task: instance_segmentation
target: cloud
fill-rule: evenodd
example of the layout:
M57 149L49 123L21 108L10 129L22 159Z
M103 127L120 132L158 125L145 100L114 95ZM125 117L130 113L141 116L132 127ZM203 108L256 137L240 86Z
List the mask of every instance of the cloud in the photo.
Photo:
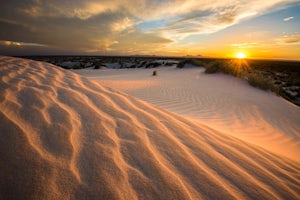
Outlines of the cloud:
M8 41L0 41L0 45L9 46L21 46L21 43L20 42Z
M133 26L134 25L134 21L133 20L128 18L129 17L124 17L126 18L120 19L120 20L113 23L112 24L112 30L115 31L120 32L125 30Z
M112 51L118 51L125 54L125 53L134 54L151 54L155 53L158 49L164 48L167 45L173 42L174 41L157 35L153 33L145 33L139 30L135 29L133 30L129 30L126 32L121 34L117 37L115 38L119 41L109 46L109 50Z
M237 43L231 44L231 46L241 48L252 48L258 45L256 42L247 42L243 43Z
M9 46L46 46L46 45L34 43L27 43L23 42L11 41L0 40L0 45Z
M270 10L276 10L295 0L254 0L250 1L246 0L242 0L238 2L230 0L225 0L221 1L217 0L206 1L192 0L89 0L29 0L23 1L15 0L11 0L0 6L0 40L5 41L17 41L21 44L44 44L44 48L61 49L72 52L74 51L89 52L93 51L104 52L112 51L117 52L125 52L128 47L128 52L139 51L145 51L146 48L163 48L190 35L213 33L252 17L258 16L264 14Z
M292 16L290 17L284 18L283 21L288 21L293 19L295 17Z
M278 44L293 45L299 45L300 43L300 35L298 32L297 34L285 35L277 39L276 40Z
M159 19L163 18L165 23L161 26L152 28L153 31L159 31L166 37L183 39L184 37L196 34L207 34L216 32L224 29L228 27L239 23L242 21L282 8L288 3L293 1L273 0L275 1L261 0L255 0L249 1L243 0L238 3L235 1L226 0L222 1L216 1L212 0L209 3L205 1L191 0L189 1L175 1L171 4L162 12L160 8L153 11L153 16L162 16ZM143 15L144 19L149 25L149 21L153 18ZM156 23L155 19L152 23Z
M65 17L70 18L78 18L82 20L85 20L97 15L98 15L107 11L115 11L118 6L114 0L109 1L105 0L100 1L93 1L89 0L85 1L73 0L74 1L46 0L36 0L29 4L19 9L21 13L22 12L29 16L34 17L44 17L61 18Z

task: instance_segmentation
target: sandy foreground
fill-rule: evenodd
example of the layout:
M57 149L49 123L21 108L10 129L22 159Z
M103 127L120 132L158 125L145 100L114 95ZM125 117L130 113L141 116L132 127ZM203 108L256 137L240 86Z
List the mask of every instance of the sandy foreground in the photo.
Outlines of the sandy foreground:
M108 86L144 100L159 107L179 114L190 118L226 134L229 134L243 140L262 147L300 162L300 108L295 105L272 93L263 91L249 86L247 82L227 75L217 74L208 75L204 73L204 68L188 66L188 68L183 69L179 69L175 67L163 67L155 69L129 69L85 70L75 70L75 72L98 82L103 85ZM152 75L153 70L157 71L158 75L154 77Z
M70 71L64 70L49 64L17 58L0 57L0 188L0 199L300 199L300 166L298 162L232 136L212 129L195 120L161 109L141 100L84 78Z

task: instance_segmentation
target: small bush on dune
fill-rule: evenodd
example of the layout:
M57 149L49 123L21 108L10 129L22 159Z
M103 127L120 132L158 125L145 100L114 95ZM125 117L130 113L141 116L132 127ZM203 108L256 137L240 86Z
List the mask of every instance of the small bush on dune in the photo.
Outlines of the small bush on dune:
M70 67L66 66L62 66L58 64L54 64L57 65L64 69L68 69L69 71Z
M185 65L187 61L185 60L180 61L177 65L177 68L183 68Z
M248 76L248 83L252 86L259 88L263 90L269 90L277 94L282 96L283 95L282 90L279 86L272 82L273 81L269 79L266 77L261 76L263 75L255 74L251 74L249 75Z
M286 99L295 103L297 99L289 93L285 87L296 85L300 85L299 76L299 68L295 67L297 63L287 63L292 65L289 73L285 71L285 62L283 63L276 61L275 63L272 61L257 61L241 59L221 59L217 60L208 60L204 61L205 73L211 74L216 73L222 73L232 75L247 80L249 85L264 90L268 90ZM263 64L269 64L266 66ZM272 68L274 65L275 69ZM275 68L278 67L279 69Z
M263 90L267 90L271 91L280 96L288 100L291 100L291 96L290 96L278 85L277 85L274 83L269 79L258 74L252 74L248 76L248 82L250 85Z
M81 65L76 65L71 68L75 70L78 69L83 69L85 68Z
M157 75L157 71L155 69L152 74L152 76L156 76Z
M146 64L145 68L155 68L161 65L159 62L153 62Z
M221 71L221 64L222 66L221 62L217 61L209 63L205 66L205 73L211 74L216 73Z
M200 60L196 59L186 59L181 61L177 64L177 68L185 68L183 67L187 64L190 64L196 66L203 66L203 64Z
M203 62L201 60L197 59L191 59L190 63L193 65L198 66L203 66Z
M270 80L268 80L265 78L259 75L255 74L252 74L248 76L248 83L252 86L265 90L270 90L272 86L272 84Z
M235 75L235 74L234 70L235 71L233 66L229 66L231 65L226 61L216 61L208 63L205 67L206 69L205 68L205 73L211 74L220 72L222 73Z
M242 63L235 60L219 60L221 61L216 61L210 62L205 65L205 73L211 74L214 73L219 73L229 74L238 77L242 77L249 72L249 65L248 67L247 63Z

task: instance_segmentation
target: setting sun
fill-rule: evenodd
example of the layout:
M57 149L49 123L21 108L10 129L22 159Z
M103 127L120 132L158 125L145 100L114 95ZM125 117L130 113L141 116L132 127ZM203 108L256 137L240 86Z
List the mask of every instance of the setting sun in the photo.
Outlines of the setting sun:
M246 58L246 54L242 52L240 52L236 54L236 58L237 58L241 59Z

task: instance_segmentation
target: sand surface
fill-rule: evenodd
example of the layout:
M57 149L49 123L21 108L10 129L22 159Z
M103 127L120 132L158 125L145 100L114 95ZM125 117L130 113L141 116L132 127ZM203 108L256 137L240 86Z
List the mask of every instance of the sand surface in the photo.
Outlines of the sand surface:
M189 117L217 130L234 136L295 160L300 161L300 108L281 98L270 92L266 92L249 86L245 81L227 75L217 74L209 75L204 73L204 68L190 67L183 69L178 69L174 67L162 68L155 69L158 73L158 76L151 76L154 69L132 69L106 70L77 70L75 72L97 81L104 85L117 89L144 100L164 109Z
M73 73L45 63L9 57L0 57L0 199L145 199L294 199L300 199L300 164L295 161L229 135L221 133L193 120L161 109L138 99L88 80Z

